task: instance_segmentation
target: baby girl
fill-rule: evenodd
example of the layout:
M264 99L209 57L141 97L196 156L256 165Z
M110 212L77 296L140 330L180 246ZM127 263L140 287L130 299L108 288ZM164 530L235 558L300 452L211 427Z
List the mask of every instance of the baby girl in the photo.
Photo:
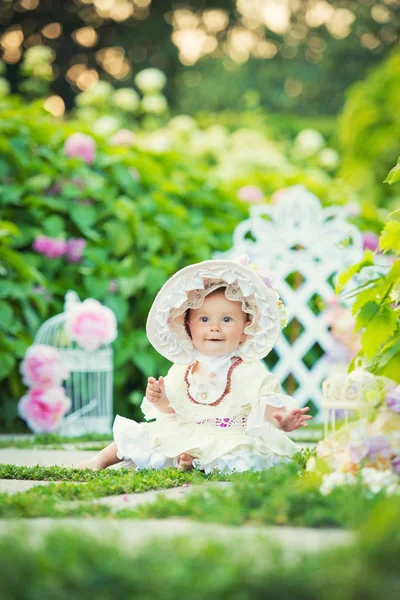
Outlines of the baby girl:
M186 267L173 276L159 292L150 311L147 323L147 333L150 343L163 355L174 363L165 378L149 378L141 408L148 423L140 423L118 416L114 423L114 442L93 458L81 464L80 468L100 469L125 460L137 468L161 468L175 466L181 469L199 468L207 473L215 469L223 473L250 470L263 470L289 459L298 448L284 433L306 425L311 416L307 415L308 408L286 410L294 400L281 393L279 382L267 370L261 359L270 352L280 333L282 304L277 293L266 284L255 269L229 260L213 260Z

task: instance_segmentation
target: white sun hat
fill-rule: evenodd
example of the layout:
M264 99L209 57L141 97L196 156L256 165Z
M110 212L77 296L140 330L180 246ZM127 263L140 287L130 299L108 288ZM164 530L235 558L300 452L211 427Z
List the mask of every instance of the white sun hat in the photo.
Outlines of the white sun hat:
M206 296L219 288L225 288L225 295L229 300L241 302L243 311L250 315L251 324L243 329L247 336L246 340L239 345L237 355L246 362L261 359L269 353L275 344L280 334L281 328L284 324L283 307L278 294L262 277L262 272L252 265L241 264L235 261L226 260L210 260L188 266L180 270L165 283L156 297L148 315L146 329L148 338L153 347L168 360L178 364L188 364L194 360L195 349L185 326L185 315L187 310L201 307Z

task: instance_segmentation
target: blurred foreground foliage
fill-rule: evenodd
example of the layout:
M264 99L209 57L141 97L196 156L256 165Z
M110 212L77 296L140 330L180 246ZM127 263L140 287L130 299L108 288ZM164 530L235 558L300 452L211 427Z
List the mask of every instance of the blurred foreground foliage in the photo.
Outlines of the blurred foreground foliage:
M378 600L383 597L393 600L400 595L400 578L398 570L398 557L400 550L400 533L397 525L400 515L398 501L386 500L380 504L363 528L355 542L337 548L304 554L295 549L281 548L269 540L248 538L245 531L240 531L240 544L235 532L224 531L222 542L196 530L195 535L171 539L158 539L125 550L115 541L108 541L105 532L101 537L59 528L35 540L21 528L0 538L0 566L2 580L8 598L41 599L87 598L88 594L107 600L118 596L148 599L156 597L162 600L171 600L178 597L187 597L195 599L239 597L244 600L258 598L273 599L277 597L310 600L333 600L339 598Z

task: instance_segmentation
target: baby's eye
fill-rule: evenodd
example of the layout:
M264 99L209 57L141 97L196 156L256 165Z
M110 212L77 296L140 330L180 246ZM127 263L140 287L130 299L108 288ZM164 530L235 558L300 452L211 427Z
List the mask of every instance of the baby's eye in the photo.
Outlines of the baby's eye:
M224 317L223 320L223 322L227 323L231 321L232 320L231 317Z
M208 318L204 316L200 318L201 323L202 322L205 323L208 321Z

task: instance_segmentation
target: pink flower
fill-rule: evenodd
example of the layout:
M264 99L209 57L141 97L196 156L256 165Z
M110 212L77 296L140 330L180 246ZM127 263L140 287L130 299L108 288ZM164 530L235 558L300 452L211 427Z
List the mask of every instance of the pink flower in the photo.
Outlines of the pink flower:
M134 134L129 130L125 129L121 129L115 133L112 137L110 141L112 145L117 146L132 146L134 142L135 138Z
M344 347L348 349L348 360L350 360L358 353L361 348L360 333L354 331L356 321L350 310L340 305L340 304L335 296L328 301L328 307L325 313L326 322L331 328L331 332L332 336L336 342Z
M386 402L389 407L393 412L400 413L400 385L395 386L397 387L391 387L388 391L386 397Z
M59 385L62 381L68 377L68 370L65 365L61 362L61 358L57 349L51 346L42 344L36 344L28 348L21 366L21 372L23 376L23 381L27 386L38 387L50 387Z
M44 255L49 258L58 258L64 255L67 248L67 244L65 240L61 239L55 239L42 235L38 235L35 239L32 246L35 251Z
M96 145L95 141L91 137L78 132L71 135L65 142L64 147L64 151L67 157L79 157L83 159L86 163L90 164L94 162L96 154Z
M252 185L248 185L243 187L238 190L238 197L241 201L246 202L250 204L255 204L264 201L264 195L262 191L256 186Z
M93 299L88 299L81 303L74 304L66 314L65 330L68 336L86 350L94 350L104 344L110 343L116 339L117 335L117 325L115 316L112 310L102 305L97 301Z
M378 248L379 244L379 238L375 233L368 231L362 233L363 241L363 245L364 249L369 249L373 251L374 251Z
M63 417L71 407L71 401L65 394L64 388L59 386L45 389L35 388L29 390L26 395L19 400L18 407L19 416L26 421L28 425L35 433L46 432L53 432L57 430Z
M277 204L284 198L285 198L288 193L289 188L282 188L282 189L275 191L272 195L270 199L271 204Z
M77 263L82 260L83 254L86 244L86 240L79 238L70 238L67 242L67 248L66 252L68 261L72 263Z
M362 211L361 208L360 204L354 201L352 201L347 203L344 207L345 212L347 216L351 217L355 217L360 215Z

